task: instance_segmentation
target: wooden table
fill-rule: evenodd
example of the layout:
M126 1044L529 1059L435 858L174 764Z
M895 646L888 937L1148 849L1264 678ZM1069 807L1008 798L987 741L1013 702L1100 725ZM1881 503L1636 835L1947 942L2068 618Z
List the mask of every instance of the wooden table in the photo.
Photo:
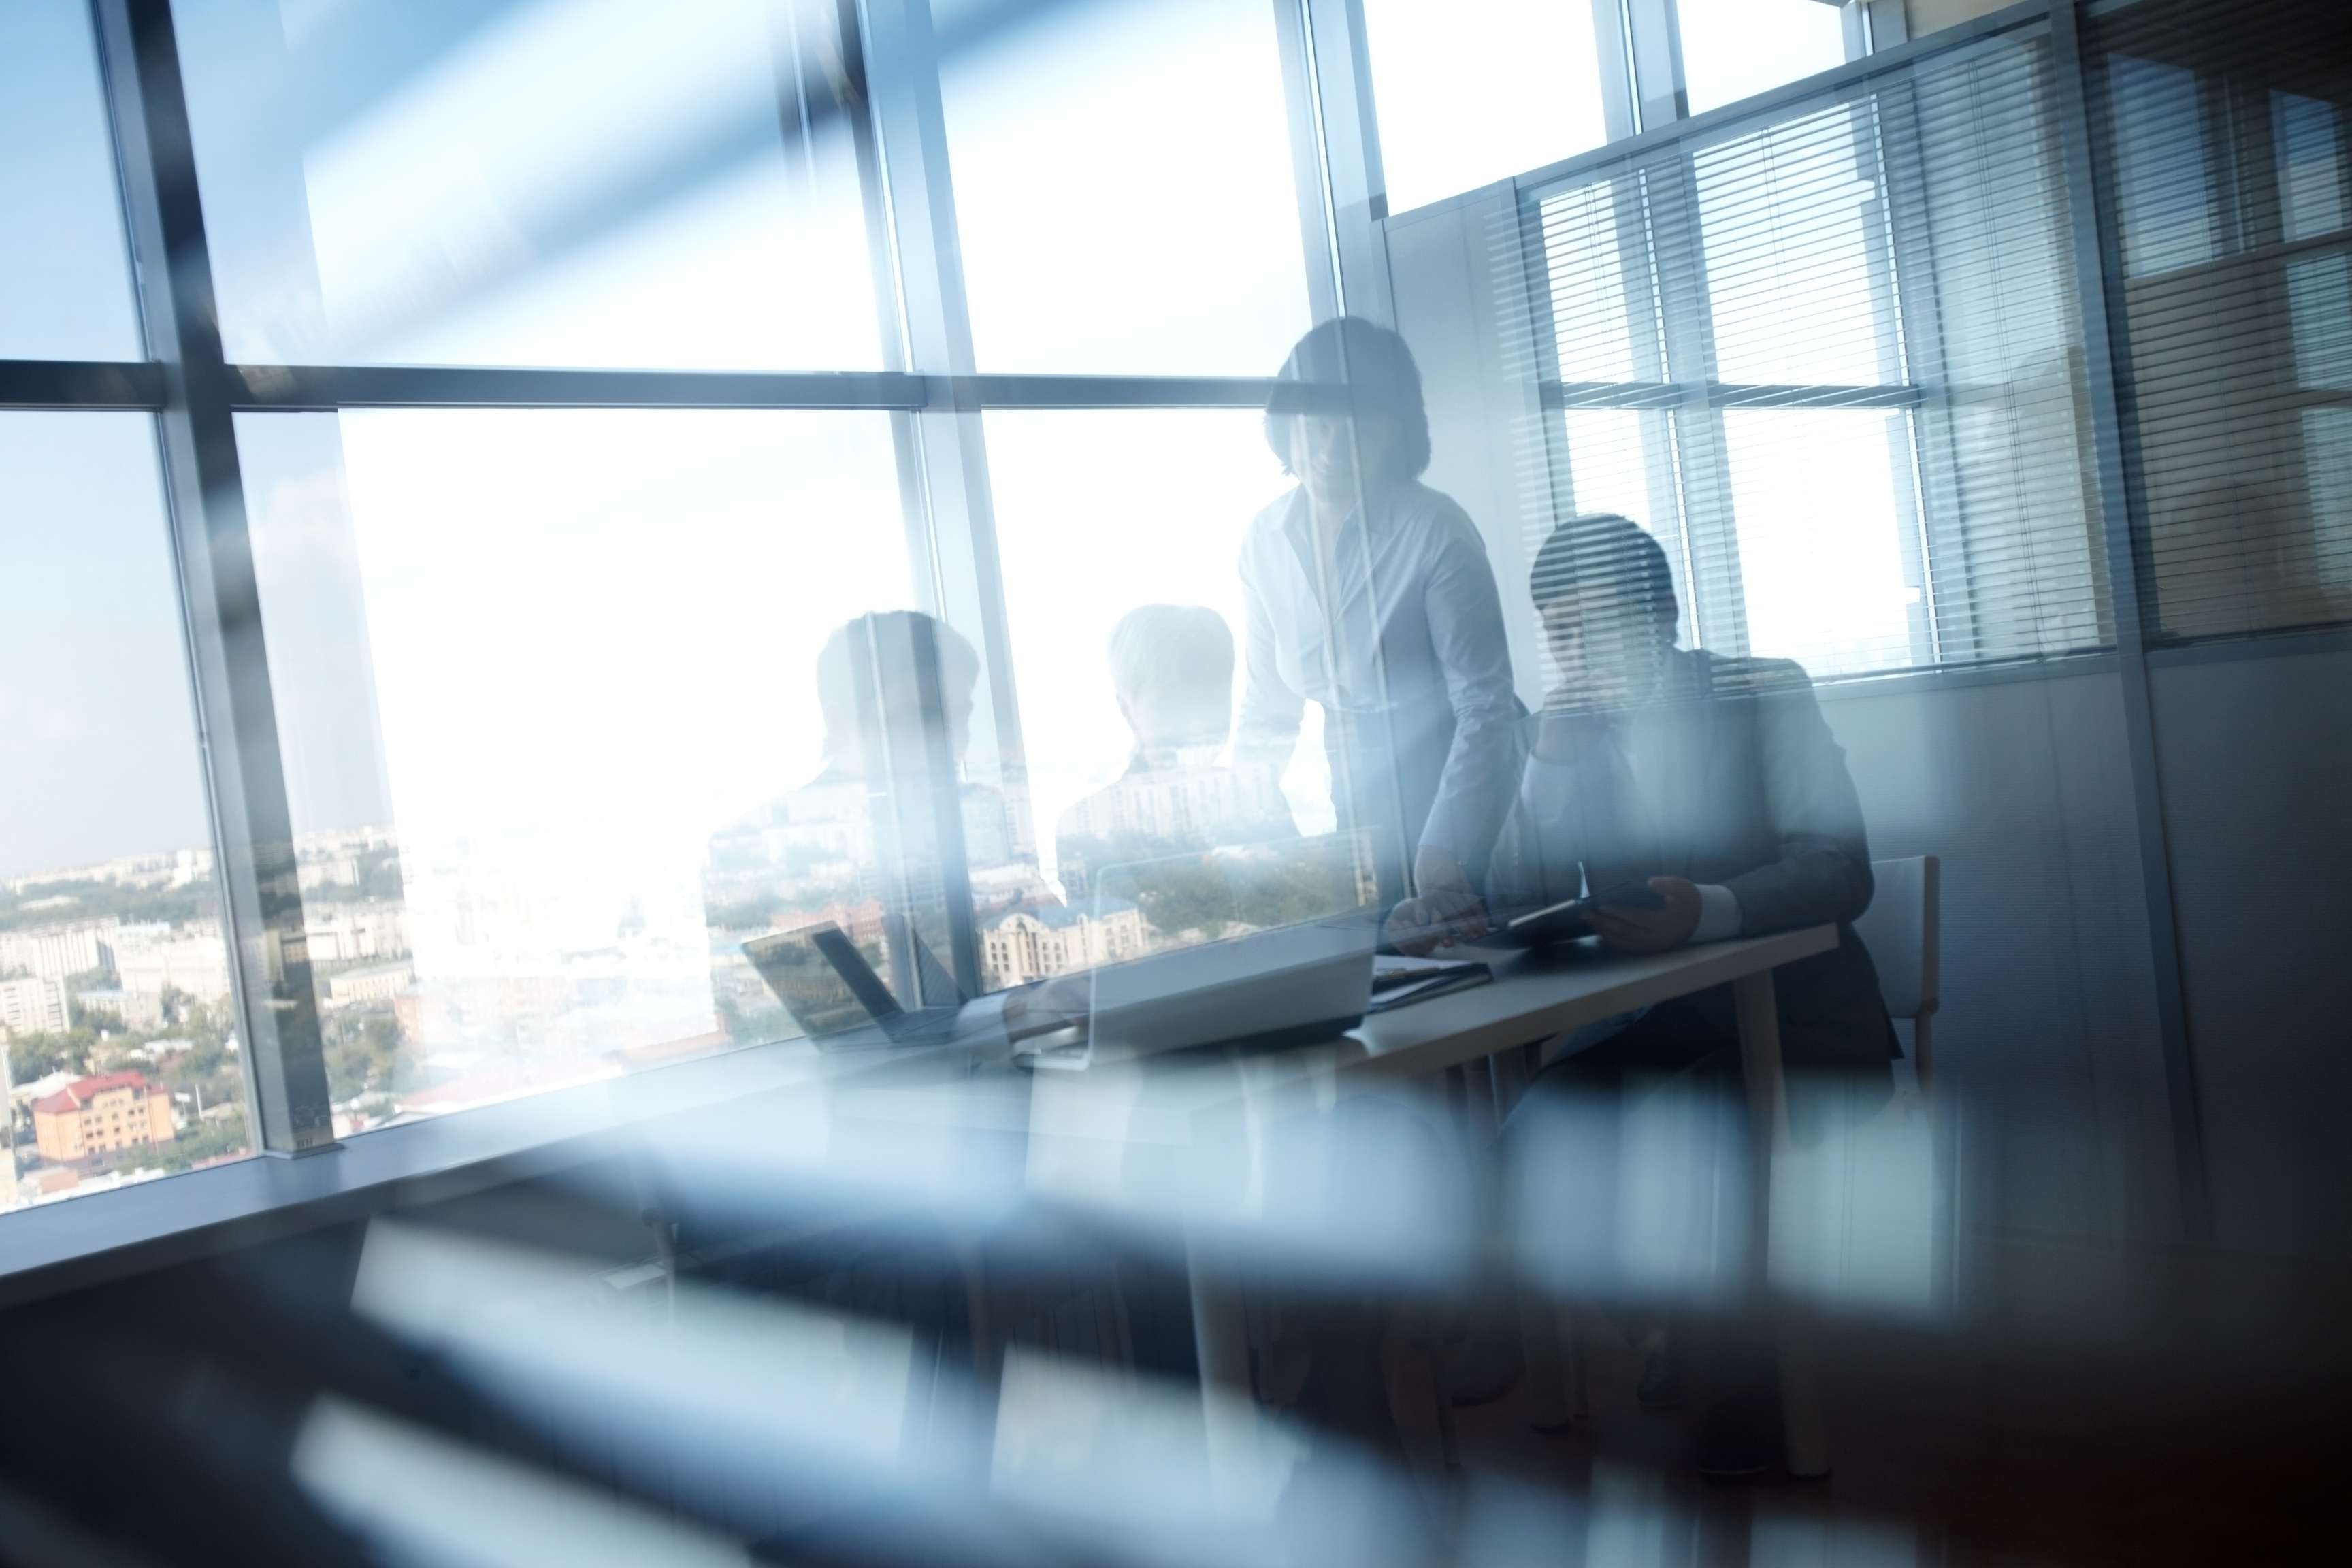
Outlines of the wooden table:
M1825 924L1762 937L1705 944L1648 956L1610 954L1591 941L1538 953L1476 952L1495 967L1493 983L1370 1016L1326 1058L1339 1091L1380 1081L1423 1078L1484 1061L1599 1021L1727 984L1733 987L1755 1157L1754 1218L1748 1264L1752 1302L1772 1313L1781 1375L1788 1467L1795 1476L1825 1474L1829 1457L1812 1350L1796 1317L1771 1303L1769 1271L1770 1194L1774 1171L1787 1169L1792 1153L1771 974L1777 966L1828 951L1837 945L1837 928ZM1196 1331L1204 1382L1245 1395L1248 1387L1245 1334L1233 1294L1194 1269Z

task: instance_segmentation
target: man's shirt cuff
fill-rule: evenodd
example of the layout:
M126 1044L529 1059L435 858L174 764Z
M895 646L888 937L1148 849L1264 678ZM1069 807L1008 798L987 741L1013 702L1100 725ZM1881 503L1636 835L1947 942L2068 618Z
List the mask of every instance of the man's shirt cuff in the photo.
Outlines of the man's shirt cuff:
M1737 897L1728 887L1718 884L1699 884L1696 889L1701 907L1700 917L1690 939L1695 943L1726 940L1738 935L1741 923L1741 911Z

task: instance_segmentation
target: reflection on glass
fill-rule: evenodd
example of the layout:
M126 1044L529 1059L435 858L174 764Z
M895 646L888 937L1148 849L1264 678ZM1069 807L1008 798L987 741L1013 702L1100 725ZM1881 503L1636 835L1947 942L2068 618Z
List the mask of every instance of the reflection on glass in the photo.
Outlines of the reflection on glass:
M2336 107L2325 101L2281 92L2272 94L2284 238L2291 242L2344 227L2347 220L2341 115Z
M1103 867L1225 846L1277 841L1296 836L1291 813L1272 769L1231 766L1224 754L1231 737L1236 659L1234 635L1219 611L1202 605L1145 605L1121 616L1109 639L1111 678L1118 710L1134 740L1133 755L1119 776L1067 808L1057 824L1055 861L1063 884L1074 899L1085 899Z
M2211 175L2207 164L2197 77L2185 68L2116 55L2108 61L2107 84L2114 131L2117 211L2126 272L2137 277L2210 261L2216 256Z
M1215 731L1220 701L1229 724L1244 620L1238 564L1250 520L1286 483L1254 410L1159 410L1079 412L990 412L985 426L1028 774L1039 824L1055 825L1045 868L1076 908L1090 895L1086 864L1128 836L1183 839L1272 816L1262 780L1228 773L1225 735ZM1333 820L1323 749L1309 736L1284 777L1280 806L1303 832L1327 831ZM1145 605L1178 610L1176 626L1130 621ZM1221 662L1223 690L1203 667ZM1201 621L1203 612L1223 630L1222 640Z
M810 672L822 727L822 766L812 778L719 828L711 837L704 899L716 942L782 931L804 934L836 964L824 927L834 927L890 990L891 1005L946 1006L1028 976L988 973L972 933L1021 911L1045 910L1053 901L1041 883L1024 808L1005 792L970 777L972 719L983 667L972 645L951 627L922 613L898 611L855 617L828 634ZM772 1037L781 1025L727 1015L735 1037ZM785 994L778 997L803 1027L815 1028ZM729 952L713 952L723 971L734 963ZM761 980L775 992L774 975L762 968Z
M2330 614L2321 618L2341 618L2352 610L2352 408L2305 409L2302 418L2314 534L2314 575L2317 588L2327 598Z
M0 413L0 472L7 480L6 574L23 588L0 623L0 710L12 742L0 785L0 1088L6 1088L9 1163L0 1173L0 1210L100 1191L249 1153L243 1056L236 1035L230 969L190 697L184 628L150 418L142 415Z
M2285 268L2296 382L2305 387L2352 390L2352 258L2340 251L2291 259Z
M1697 114L1840 65L1846 59L1840 8L1816 0L1675 0L1689 113Z
M89 23L90 8L83 0L12 0L0 7L0 214L5 214L12 238L0 245L0 358L133 360L144 358L132 296L109 122Z
M1893 454L1903 435L1892 426L1901 416L1874 410L1731 410L1723 415L1750 648L1758 656L1794 658L1818 678L1915 663L1909 611L1918 595L1906 583L1901 552Z
M1367 0L1364 14L1389 211L1397 214L1599 146L1607 137L1591 8L1550 0L1466 0L1433 6L1422 0Z
M1304 250L1274 14L1262 0L1074 0L1057 5L941 0L934 5L961 251L978 367L986 372L1265 375L1308 318Z
M688 9L621 0L371 0L298 6L271 0L184 0L174 6L226 353L246 363L425 363L674 368L862 369L881 364L877 318L852 127L862 100L843 70L839 9L828 0L705 0Z
M868 414L508 410L247 416L238 426L294 822L305 840L334 841L345 889L313 911L348 932L331 953L312 940L338 1114L368 1124L615 1073L756 1036L776 1004L740 950L768 915L857 906L867 896L853 846L780 829L751 870L713 857L714 834L823 775L828 764L818 658L844 616L904 604L911 584L887 416ZM737 875L764 878L756 911Z

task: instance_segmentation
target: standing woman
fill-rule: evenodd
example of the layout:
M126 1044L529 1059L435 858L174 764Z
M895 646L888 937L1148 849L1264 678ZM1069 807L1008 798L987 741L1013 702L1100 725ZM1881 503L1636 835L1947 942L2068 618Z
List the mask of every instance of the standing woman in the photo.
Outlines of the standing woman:
M1391 937L1412 951L1483 934L1487 916L1474 889L1514 785L1512 729L1517 710L1496 586L1477 530L1456 502L1418 482L1431 459L1430 436L1418 371L1402 337L1371 322L1349 317L1320 324L1301 340L1282 368L1265 416L1266 439L1298 485L1258 514L1246 533L1240 567L1246 605L1245 683L1237 731L1236 756L1279 769L1294 751L1306 700L1322 708L1339 826L1370 834L1385 901L1402 899L1391 917Z

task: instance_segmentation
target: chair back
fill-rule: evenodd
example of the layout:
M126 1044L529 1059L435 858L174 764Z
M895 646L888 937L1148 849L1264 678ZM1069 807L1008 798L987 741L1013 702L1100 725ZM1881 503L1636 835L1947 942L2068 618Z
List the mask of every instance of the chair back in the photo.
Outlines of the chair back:
M1939 861L1935 855L1872 862L1874 891L1869 910L1853 924L1874 960L1889 1014L1895 1017L1916 1021L1934 1015L1938 1005Z

